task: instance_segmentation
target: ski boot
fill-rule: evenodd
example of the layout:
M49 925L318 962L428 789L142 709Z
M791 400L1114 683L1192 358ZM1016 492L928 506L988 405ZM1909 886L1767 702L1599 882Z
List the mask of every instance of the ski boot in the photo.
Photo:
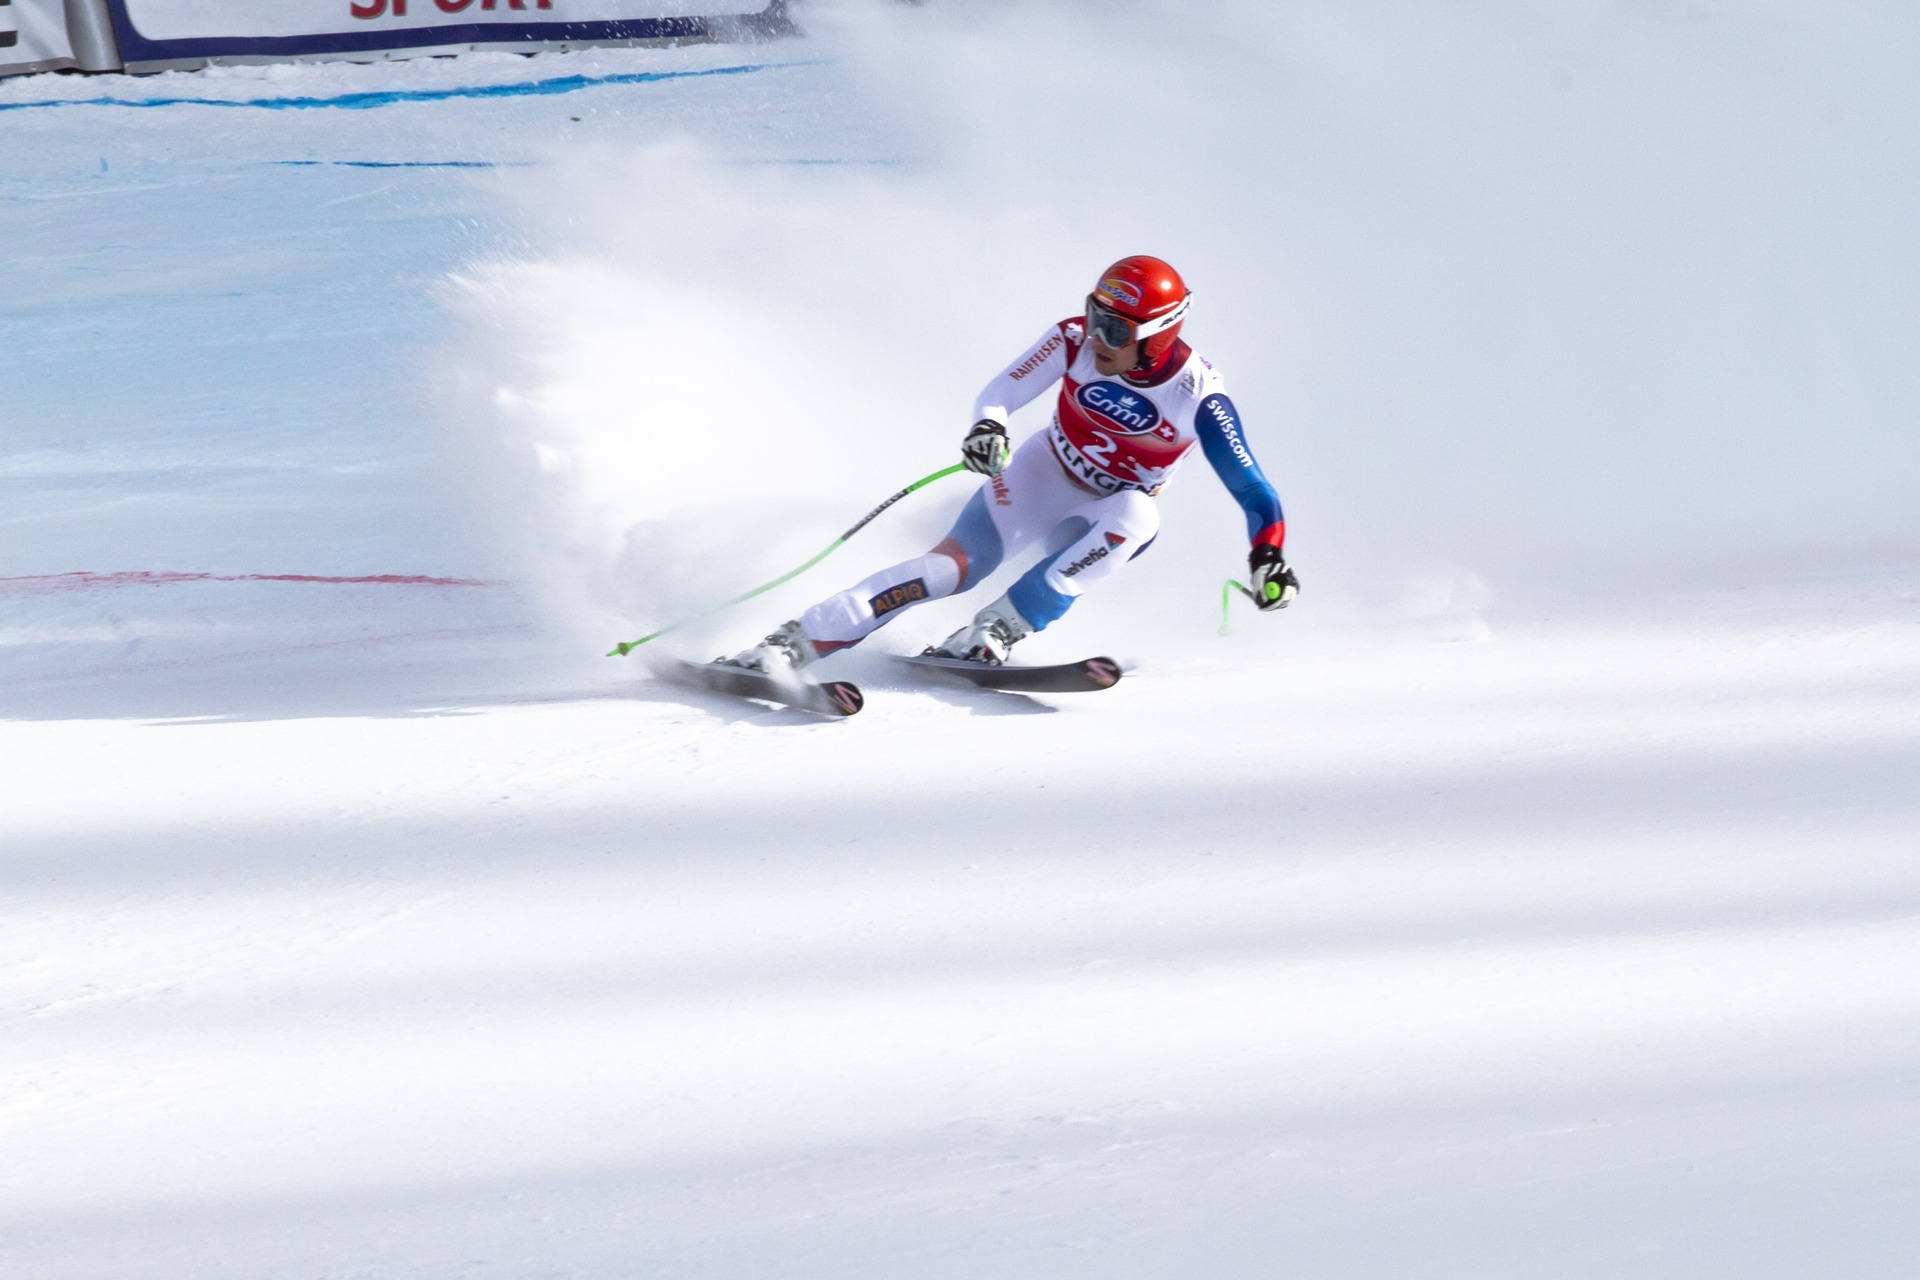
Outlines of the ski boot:
M777 679L793 677L820 656L805 633L799 620L795 619L783 624L759 643L732 656L715 659L715 664L734 667L761 673Z
M927 648L921 656L949 658L996 666L1004 665L1011 647L1020 640L1032 634L1033 629L1005 595L979 611L971 623L959 629L938 645Z

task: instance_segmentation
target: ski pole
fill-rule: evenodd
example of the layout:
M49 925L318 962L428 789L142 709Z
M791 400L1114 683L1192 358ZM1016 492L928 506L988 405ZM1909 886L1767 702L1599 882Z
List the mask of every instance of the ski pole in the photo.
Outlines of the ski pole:
M1237 590L1257 606L1260 602L1259 596L1247 586L1230 577L1223 585L1221 597L1221 624L1218 633L1223 636L1231 634L1229 606L1233 590ZM1269 582L1266 586L1268 599L1277 599L1281 590L1279 583Z
M893 494L868 513L820 552L796 568L764 584L635 640L618 644L605 656L625 656L638 647L773 589L799 576L826 558L891 506L928 484L966 469L966 463L958 463L925 476Z

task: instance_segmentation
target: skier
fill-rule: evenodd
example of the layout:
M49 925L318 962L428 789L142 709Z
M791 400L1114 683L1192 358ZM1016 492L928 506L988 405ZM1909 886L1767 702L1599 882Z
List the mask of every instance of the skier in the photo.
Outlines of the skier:
M1278 497L1253 457L1219 373L1179 337L1192 295L1176 271L1159 258L1132 255L1107 268L1079 314L1056 324L982 390L961 448L966 467L988 478L968 502L947 537L925 554L885 569L808 609L751 648L718 662L778 677L798 671L825 655L851 646L914 605L965 591L987 578L1006 558L1044 540L1048 553L1002 595L927 654L1000 666L1015 643L1057 621L1079 596L1150 546L1160 526L1155 497L1196 442L1248 517L1252 595L1262 611L1287 607L1298 593L1298 580L1283 558L1284 520ZM1061 385L1051 426L1009 452L1008 417L1057 380Z

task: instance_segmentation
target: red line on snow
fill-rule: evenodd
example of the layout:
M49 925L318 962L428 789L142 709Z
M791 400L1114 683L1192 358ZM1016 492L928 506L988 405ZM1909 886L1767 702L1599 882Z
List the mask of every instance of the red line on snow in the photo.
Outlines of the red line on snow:
M478 587L501 585L489 580L391 574L359 576L335 576L300 574L249 574L227 575L198 572L130 571L110 573L77 572L0 578L0 594L28 595L90 590L126 586L159 585L193 582L281 582L332 585L360 585L364 584L445 587Z

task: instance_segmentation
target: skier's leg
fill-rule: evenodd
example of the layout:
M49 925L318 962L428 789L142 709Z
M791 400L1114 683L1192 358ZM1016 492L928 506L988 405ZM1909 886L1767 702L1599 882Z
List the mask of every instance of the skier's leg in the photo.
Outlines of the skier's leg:
M1084 503L1088 495L1065 474L1043 432L1024 441L1003 473L987 479L949 535L933 549L953 557L961 570L961 592L990 576L1006 556L1016 555L1051 530L1067 512ZM983 563L969 549L985 539L968 531L983 516L990 521L998 538L996 553Z
M911 606L964 591L991 575L1005 557L1037 541L1071 509L1086 502L1086 493L1069 480L1042 434L1024 442L1005 471L983 483L963 509L947 536L926 554L895 564L820 602L755 645L726 661L760 670L801 667L821 656L855 644Z
M755 670L798 669L823 656L855 644L911 605L950 595L964 587L966 566L971 563L990 573L1000 560L1000 541L977 493L964 510L954 532L938 548L881 570L850 587L810 607L801 616L782 625L760 643L723 661Z
M800 619L806 638L820 656L853 645L912 605L954 594L994 571L1004 555L1004 540L988 512L989 488L984 486L971 498L946 538L926 553L881 570L849 588L809 608Z
M997 665L1004 662L1013 644L1057 620L1087 588L1107 577L1146 546L1158 532L1159 516L1153 499L1138 491L1128 491L1081 504L1056 526L1055 537L1049 539L1050 554L1042 558L1001 597L978 611L973 621L927 652Z
M1038 562L1009 589L1008 600L1034 631L1042 630L1063 615L1082 593L1108 578L1149 543L1159 532L1160 521L1156 501L1141 491L1129 490L1092 501L1073 511L1062 525L1085 523L1085 530L1061 551Z
M1063 615L1081 594L1111 576L1158 534L1160 520L1156 502L1143 492L1129 490L1090 502L1069 515L1068 521L1086 521L1085 531L1058 553L1035 564L1008 592L1008 599L1035 631L1042 630Z
M930 551L876 572L854 585L814 605L752 647L721 661L746 668L769 672L802 668L820 657L855 644L913 604L950 595L969 584L969 571L987 575L999 564L1003 554L1000 534L987 510L987 486L982 486L968 502L946 539Z
M926 554L889 567L807 610L800 619L807 640L821 656L856 643L913 605L965 591L990 576L1006 557L1037 541L1068 509L1085 503L1086 495L1067 478L1042 434L1023 442L1007 469L983 483L963 509L947 536Z

